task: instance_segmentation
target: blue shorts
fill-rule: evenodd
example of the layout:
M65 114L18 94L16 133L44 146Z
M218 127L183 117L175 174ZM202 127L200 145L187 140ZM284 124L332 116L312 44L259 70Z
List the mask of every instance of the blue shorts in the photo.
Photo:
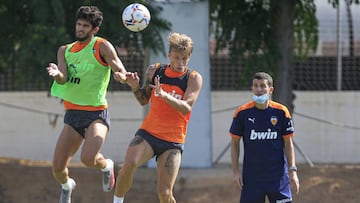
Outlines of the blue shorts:
M270 203L291 203L292 199L290 182L288 177L286 173L280 180L264 181L248 181L251 183L244 184L242 190L241 194L240 203L265 203L265 198L267 197Z
M142 137L149 143L152 148L154 152L154 157L155 155L156 159L163 153L168 150L173 149L178 149L182 153L184 149L184 144L171 142L168 142L155 137L146 131L142 129L140 129L134 134Z
M64 117L64 122L74 128L74 130L78 132L82 137L85 137L85 132L86 130L92 122L99 119L103 121L109 130L110 126L110 119L108 109L104 109L106 110L97 111L93 111L73 110L67 110Z

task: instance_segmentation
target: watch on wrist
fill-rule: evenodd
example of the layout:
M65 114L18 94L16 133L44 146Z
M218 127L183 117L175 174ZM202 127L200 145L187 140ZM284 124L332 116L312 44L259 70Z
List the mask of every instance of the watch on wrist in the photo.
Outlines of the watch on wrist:
M288 168L290 169L288 170L293 171L297 171L297 167L296 166L292 166Z

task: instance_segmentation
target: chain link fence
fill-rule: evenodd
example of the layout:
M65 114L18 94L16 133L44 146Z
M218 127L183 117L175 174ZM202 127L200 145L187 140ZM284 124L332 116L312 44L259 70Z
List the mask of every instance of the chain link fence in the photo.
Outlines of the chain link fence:
M340 77L341 90L360 90L360 5L353 4L345 9L345 5L341 0L340 13L339 18L337 18L337 10L333 8L326 0L317 1L317 15L319 22L319 39L318 48L306 58L293 60L294 75L293 86L294 90L319 91L338 90L338 80ZM211 90L248 90L249 84L241 84L241 77L244 72L242 69L242 64L231 61L226 52L219 55L213 55L213 41L209 41L211 59L210 57ZM48 77L44 66L37 74L31 74L23 76L25 67L15 67L4 69L0 73L0 91L48 91L52 83L52 78ZM132 72L137 71L142 79L144 67L144 56L120 56L127 70ZM131 89L126 85L119 85L112 77L109 88L110 91L127 91Z
M314 90L319 91L330 90L337 90L337 57L316 57L312 56L294 61L294 77L293 86L294 90ZM215 91L243 90L248 89L248 85L241 85L239 82L242 72L242 64L231 62L229 58L220 56L216 57L211 57L211 89ZM0 91L49 91L52 81L50 77L45 81L40 81L40 79L36 79L30 78L24 81L17 81L16 78L15 71L0 73ZM360 56L354 57L342 57L342 90L360 90ZM128 71L134 72L137 71L142 79L143 73L144 68L143 61L143 57L139 56L120 57L121 58ZM111 78L111 81L109 87L109 91L128 91L131 89L126 85L121 85ZM47 74L45 68L44 69L43 74Z

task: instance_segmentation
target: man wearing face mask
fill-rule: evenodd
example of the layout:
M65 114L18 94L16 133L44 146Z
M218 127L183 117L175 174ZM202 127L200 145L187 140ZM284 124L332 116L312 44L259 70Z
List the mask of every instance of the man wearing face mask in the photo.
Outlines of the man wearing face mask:
M295 162L295 156L293 143L294 129L290 113L284 105L270 100L270 96L274 90L272 77L268 74L264 72L259 72L254 75L251 88L253 95L253 100L237 108L233 116L233 120L229 131L231 138L231 155L233 175L233 179L235 183L241 190L240 203L264 203L267 197L270 203L284 202L292 202L292 195L290 183L294 186L294 189L297 195L299 191L299 180L297 174L297 168ZM244 155L242 172L241 176L239 167L240 143L241 138L244 144Z

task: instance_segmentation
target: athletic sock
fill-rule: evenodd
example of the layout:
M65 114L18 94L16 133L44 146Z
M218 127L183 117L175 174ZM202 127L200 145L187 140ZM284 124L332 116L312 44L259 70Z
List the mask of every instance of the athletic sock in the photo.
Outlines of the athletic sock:
M63 184L61 184L61 185L64 190L68 190L73 189L75 185L75 181L71 178L68 178L67 182Z
M106 164L105 168L101 169L101 171L105 172L106 171L110 171L112 167L111 164L112 166L111 160L110 159L106 159Z
M124 198L122 197L118 197L115 195L114 194L114 199L113 203L123 203Z

